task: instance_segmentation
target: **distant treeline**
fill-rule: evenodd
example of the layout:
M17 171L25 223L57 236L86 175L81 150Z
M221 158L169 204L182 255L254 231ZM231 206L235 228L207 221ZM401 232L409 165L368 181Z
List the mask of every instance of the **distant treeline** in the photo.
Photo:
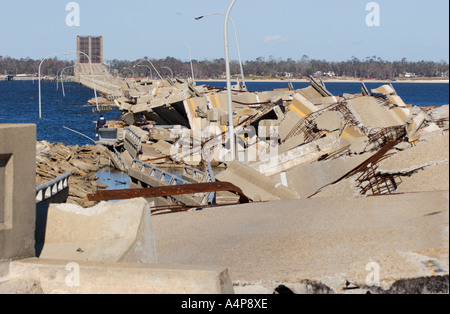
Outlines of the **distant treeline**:
M39 66L42 60L33 60L28 58L24 59L16 59L8 57L4 57L0 56L0 75L6 75L29 74L37 74L39 70ZM47 59L43 64L41 68L41 76L56 76L57 71L67 67L75 64L72 62L59 60L55 58L51 59ZM73 75L73 69L69 69L64 73L68 75Z
M315 75L376 79L392 79L405 76L431 77L449 77L449 64L444 61L440 62L426 61L409 61L405 58L399 61L387 61L375 56L361 60L355 57L345 61L333 62L311 59L307 56L303 56L301 60L266 58L260 57L255 60L244 62L244 72L247 77L282 77L288 75L299 78ZM170 57L157 60L150 59L153 66L148 62L142 62L140 67L133 67L140 61L149 59L145 58L137 61L115 60L106 62L112 74L118 74L124 77L131 77L134 73L136 77L159 76L153 67L154 66L161 76L168 77L172 76L183 78L191 76L190 62L183 61ZM38 72L40 60L24 59L17 59L0 56L0 75L30 74ZM216 79L223 78L225 70L225 59L216 59L214 60L193 60L194 74L196 79ZM73 65L73 62L54 59L47 59L43 65L41 71L42 76L55 76L57 71L65 67ZM233 75L240 75L240 67L238 61L231 61L231 70ZM72 68L66 72L68 76L73 73Z

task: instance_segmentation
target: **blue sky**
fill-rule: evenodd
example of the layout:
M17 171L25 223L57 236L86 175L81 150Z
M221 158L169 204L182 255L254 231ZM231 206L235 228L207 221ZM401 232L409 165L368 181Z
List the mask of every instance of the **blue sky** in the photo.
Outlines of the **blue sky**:
M375 55L386 60L399 60L404 57L411 61L425 60L449 62L449 0L378 0L380 11L380 27L370 27L366 25L366 6L369 0L323 0L319 1L289 0L280 1L268 0L237 0L231 15L236 23L243 60L253 60L259 57L268 57L299 60L304 54L314 59L333 61L347 60L354 56L360 59ZM106 60L117 59L135 60L146 56L157 59L169 56L188 61L187 49L176 42L183 41L190 45L193 58L199 60L224 58L223 32L224 16L212 16L199 21L194 20L195 16L218 12L225 13L231 0L128 0L77 0L80 7L80 27L70 27L66 25L66 17L70 12L65 9L70 0L0 0L0 55L21 58L29 57L39 59L53 53L76 50L76 35L104 36L104 56ZM232 59L237 59L234 34L230 28L230 54Z

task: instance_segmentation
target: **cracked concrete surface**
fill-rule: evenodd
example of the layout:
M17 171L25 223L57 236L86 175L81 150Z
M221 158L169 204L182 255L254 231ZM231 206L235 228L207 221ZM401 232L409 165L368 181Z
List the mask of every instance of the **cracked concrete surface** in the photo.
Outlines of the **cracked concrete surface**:
M153 223L160 262L168 263L193 264L208 266L227 266L238 291L256 291L263 288L265 283L288 283L302 285L306 279L326 286L336 293L345 293L342 288L347 280L361 287L366 286L366 265L374 261L380 265L381 273L380 289L387 291L398 280L410 278L441 276L448 276L448 191L359 198L322 198L307 200L282 201L216 208L200 211L158 216L154 216ZM426 259L441 264L441 272L432 275L428 265L410 260L411 254L421 254Z

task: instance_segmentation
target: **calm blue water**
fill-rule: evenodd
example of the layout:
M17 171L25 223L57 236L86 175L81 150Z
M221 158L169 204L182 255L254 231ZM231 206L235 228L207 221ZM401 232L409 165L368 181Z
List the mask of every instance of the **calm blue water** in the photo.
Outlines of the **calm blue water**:
M408 104L421 107L432 106L440 106L449 104L449 84L445 83L394 83L392 84L401 98ZM340 96L345 93L354 94L361 92L361 83L325 83L326 87L333 95ZM288 82L253 82L247 82L247 86L250 91L269 91L275 89L284 88L288 88ZM196 84L206 84L214 87L225 88L227 83L223 82L214 82L206 81L204 82L199 82ZM305 82L299 83L293 82L294 89L299 89L307 87L311 84ZM379 83L365 83L369 90L377 88L384 84Z
M130 180L128 174L120 172L120 171L113 169L108 169L110 168L106 169L103 169L96 173L96 175L99 179L98 178L98 182L102 183L108 186L107 190L115 190L128 189L130 186Z
M41 82L42 100L42 119L39 119L39 96L38 82L23 81L0 81L0 123L32 123L37 125L37 141L45 140L54 143L63 143L69 145L81 145L92 144L92 141L66 129L64 127L70 128L87 136L95 140L95 124L92 122L97 121L99 115L92 113L93 107L88 106L87 101L95 97L94 91L75 83L64 83L66 98L62 94L61 84L57 92L55 82ZM120 110L114 108L113 112L104 113L105 118L115 120L120 117Z
M79 132L95 140L95 123L100 115L92 113L92 107L88 106L87 101L95 96L93 91L75 83L65 83L66 98L62 96L61 85L57 92L55 82L42 82L42 119L39 118L38 83L11 81L0 81L0 123L33 123L37 125L37 141L44 140L55 143L63 143L69 145L81 145L92 144L91 140L63 128L64 126ZM442 84L399 83L393 84L398 93L406 103L418 106L441 106L449 103L449 84ZM327 88L335 95L341 95L345 93L361 93L361 83L326 83ZM264 91L287 87L288 82L248 82L248 88L252 91ZM120 112L117 108L112 112L104 113L105 118L109 120L117 120L120 116ZM223 82L198 82L198 84L205 84L223 88L227 84ZM309 83L293 83L295 89L299 89L309 86ZM369 89L378 87L383 84L367 83Z

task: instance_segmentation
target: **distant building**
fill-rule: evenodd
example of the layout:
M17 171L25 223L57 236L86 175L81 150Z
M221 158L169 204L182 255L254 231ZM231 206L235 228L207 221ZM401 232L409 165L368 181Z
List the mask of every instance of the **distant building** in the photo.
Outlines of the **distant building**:
M89 59L83 54L78 52L82 52L89 56L93 64L99 64L103 63L103 37L99 36L100 37L86 36L77 36L77 49L78 53L77 58L77 62L82 64L89 63Z
M81 78L91 74L89 58L92 64L93 74L98 75L105 74L105 71L103 63L103 36L77 36L77 65L75 68L75 77L76 81L81 82Z
M405 72L404 75L405 78L415 78L416 76L416 74L415 73L411 73Z
M336 73L332 71L326 72L319 71L313 74L314 77L332 77L337 76L334 74Z
M435 76L438 77L449 77L449 72L437 71L439 72L436 72Z
M323 73L320 71L318 71L314 73L313 76L314 77L319 78L317 77L322 77Z

